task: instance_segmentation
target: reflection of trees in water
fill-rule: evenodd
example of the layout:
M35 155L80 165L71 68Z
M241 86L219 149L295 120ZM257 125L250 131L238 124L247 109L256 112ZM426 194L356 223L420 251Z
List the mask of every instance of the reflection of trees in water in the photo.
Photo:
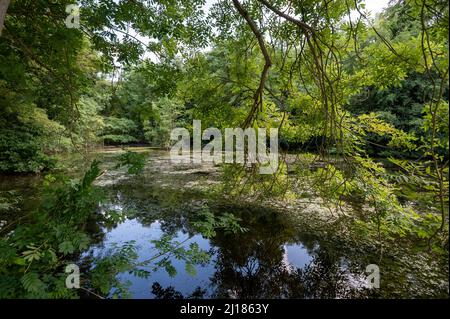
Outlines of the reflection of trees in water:
M163 288L158 282L154 282L152 285L152 293L155 297L155 299L201 299L205 297L206 291L200 287L197 287L190 295L186 296L184 296L181 292L177 291L174 287L170 286Z
M243 226L250 230L244 234L226 234L220 233L211 241L218 249L216 271L211 280L216 287L216 297L259 298L339 298L362 296L362 294L358 289L349 287L348 283L349 279L348 272L341 267L341 257L337 254L321 248L316 239L306 236L300 237L290 221L282 218L279 213L268 210L264 212L253 212L251 216L239 216L239 213L234 213L244 220ZM285 243L300 243L307 247L312 259L311 263L302 269L296 269L285 261Z
M212 297L239 298L340 298L363 297L366 292L348 284L351 279L348 271L342 267L342 257L332 244L322 244L320 238L304 234L300 234L293 221L276 210L217 203L209 205L215 214L230 213L241 219L241 226L247 228L247 233L231 233L218 230L216 236L210 241L216 252L215 274L210 278L215 291ZM191 234L197 233L191 224L195 218L194 209L188 205L197 199L193 194L174 190L171 191L147 185L129 184L124 183L113 189L125 211L145 226L159 220L162 232L172 234L180 231ZM312 258L311 263L301 269L296 269L285 261L285 244L301 243L308 251ZM156 298L168 299L179 298L203 298L206 292L199 288L188 296L184 296L173 287L163 287L158 283L153 283L152 292Z
M358 279L353 277L351 273L344 269L341 264L341 257L319 248L316 253L312 262L304 268L297 270L303 290L303 296L298 296L305 298L361 298L367 295L367 290L358 287L358 282L350 282ZM356 283L355 287L351 286Z
M179 231L194 233L188 219L192 210L190 205L194 200L199 198L198 192L175 190L177 189L167 189L143 183L137 183L135 180L127 183L123 183L110 189L110 195L112 199L120 204L128 218L136 218L143 226L149 226L156 221L160 222L161 229L164 233L173 234Z

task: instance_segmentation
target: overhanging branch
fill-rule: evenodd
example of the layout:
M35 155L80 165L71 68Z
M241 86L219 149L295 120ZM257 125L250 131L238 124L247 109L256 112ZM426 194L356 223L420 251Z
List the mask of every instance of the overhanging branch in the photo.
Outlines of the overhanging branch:
M257 40L261 51L264 57L265 63L264 67L261 73L259 85L253 96L253 105L249 113L242 126L245 128L251 125L257 113L259 108L262 108L263 102L263 94L268 73L269 69L272 64L271 59L264 41L262 33L259 31L258 27L238 0L233 0L233 3L239 14L244 18L251 29Z

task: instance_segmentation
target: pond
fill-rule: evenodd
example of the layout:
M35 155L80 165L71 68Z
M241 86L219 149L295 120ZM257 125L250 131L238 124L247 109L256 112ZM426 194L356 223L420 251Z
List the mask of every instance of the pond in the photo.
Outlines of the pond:
M163 267L154 267L147 278L128 273L119 273L119 281L128 284L128 290L132 298L339 298L416 297L448 297L448 268L424 252L412 252L408 246L397 244L385 247L381 254L376 243L360 240L346 232L348 220L328 224L320 223L313 211L307 209L281 208L263 203L251 203L211 195L211 189L220 184L220 168L211 164L171 164L168 152L143 148L134 150L150 152L144 171L136 176L130 176L122 170L113 169L117 150L98 151L95 155L100 158L107 172L95 182L107 195L107 201L101 205L98 214L106 214L112 210L120 215L120 220L110 225L98 224L91 227L93 242L87 251L80 256L80 262L88 263L96 257L106 255L115 247L132 242L137 247L138 261L148 260L159 254L152 241L168 235L181 246L187 248L194 242L199 248L208 252L209 261L195 265L195 270L188 269L184 261L174 256L169 258L173 271L168 271ZM214 236L206 236L195 227L195 212L206 208L215 215L232 214L239 222L239 226L244 230L235 232L224 229L216 229ZM29 197L35 179L29 176L29 183L24 183L25 177L20 177L17 183L0 184L3 191L9 188L21 189ZM376 264L381 273L380 288L371 288L367 279L366 266ZM109 298L115 292L112 288Z

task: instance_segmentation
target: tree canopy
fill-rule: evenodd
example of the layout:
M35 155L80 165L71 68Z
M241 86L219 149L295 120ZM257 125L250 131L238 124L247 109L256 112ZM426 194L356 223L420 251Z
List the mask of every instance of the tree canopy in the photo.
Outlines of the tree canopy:
M176 127L192 128L192 120L201 120L204 127L278 128L282 155L304 153L303 160L294 160L294 168L282 160L274 176L263 176L231 166L224 167L225 184L223 192L232 196L245 195L252 198L302 196L312 190L337 207L351 199L374 210L369 220L378 231L403 235L413 233L426 241L430 249L441 252L448 248L449 79L448 74L448 2L441 0L393 0L376 16L367 11L363 0L308 0L298 1L276 0L219 0L207 3L203 0L79 0L80 28L69 28L66 23L69 14L66 10L73 0L0 0L0 172L9 174L51 172L58 164L58 155L72 152L83 153L100 145L144 144L166 149L171 146L170 133ZM405 205L408 200L417 202L416 208ZM92 172L99 174L94 164Z

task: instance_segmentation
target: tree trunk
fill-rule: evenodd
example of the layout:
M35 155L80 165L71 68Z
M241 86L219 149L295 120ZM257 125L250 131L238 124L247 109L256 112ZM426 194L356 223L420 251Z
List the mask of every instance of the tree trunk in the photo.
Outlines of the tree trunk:
M1 36L4 24L4 22L6 15L7 10L10 3L10 0L0 0L0 36Z

